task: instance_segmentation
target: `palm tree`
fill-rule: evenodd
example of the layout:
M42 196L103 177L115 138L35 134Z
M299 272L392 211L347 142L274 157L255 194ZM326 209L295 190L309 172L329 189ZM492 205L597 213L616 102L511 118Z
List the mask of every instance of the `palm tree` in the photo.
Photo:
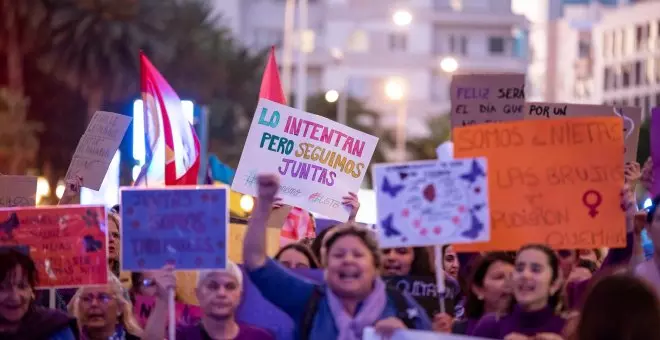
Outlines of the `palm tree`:
M0 172L7 174L23 175L28 167L34 166L39 148L39 139L37 135L43 128L43 124L36 122L27 120L27 116L29 103L23 96L16 93L5 88L0 88L0 165L1 163Z
M35 45L39 37L45 35L47 11L47 4L41 0L24 0L20 1L10 0L0 0L0 52L5 52L8 81L8 90L22 96L24 92L23 67L23 58Z
M380 121L381 115L379 112L367 108L364 103L357 99L349 97L347 101L347 122L347 126L354 128L363 132L380 138L371 160L371 164L383 163L387 161L386 155L387 143ZM330 103L326 100L324 94L317 94L308 98L307 105L307 110L315 114L337 121L337 106L338 102ZM367 188L371 187L371 172L368 170L363 183L363 187Z
M51 33L50 39L44 48L41 66L45 71L54 75L74 90L79 91L87 100L88 118L103 105L104 101L123 98L136 94L139 75L138 51L143 50L148 53L164 42L162 37L164 19L173 14L170 0L60 0L51 10L49 22Z
M429 136L409 139L406 144L407 151L413 160L422 160L437 159L436 148L441 144L451 139L451 125L448 113L443 115L435 116L427 120L428 127L431 132Z

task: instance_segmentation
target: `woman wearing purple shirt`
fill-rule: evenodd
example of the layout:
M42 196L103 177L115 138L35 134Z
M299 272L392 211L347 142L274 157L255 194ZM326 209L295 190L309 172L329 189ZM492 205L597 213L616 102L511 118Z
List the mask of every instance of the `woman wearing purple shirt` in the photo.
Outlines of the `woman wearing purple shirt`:
M524 246L520 250L516 258L515 267L512 277L513 291L516 302L511 313L504 316L500 316L493 314L484 316L475 327L473 336L495 339L523 339L533 335L536 339L551 340L560 339L566 321L554 312L559 300L561 284L559 261L554 251L546 246L533 244Z

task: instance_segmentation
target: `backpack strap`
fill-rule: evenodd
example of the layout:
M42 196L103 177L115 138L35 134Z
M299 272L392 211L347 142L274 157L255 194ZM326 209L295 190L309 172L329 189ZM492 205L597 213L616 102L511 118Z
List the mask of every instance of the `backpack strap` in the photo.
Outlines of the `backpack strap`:
M415 318L419 315L410 311L415 309L418 314L419 312L416 307L410 305L408 301L403 294L398 290L394 288L388 286L386 289L388 297L391 298L394 303L395 307L397 311L397 317L402 320L408 329L416 329Z
M299 340L309 340L310 333L312 328L313 322L317 313L318 305L324 293L321 287L317 285L313 290L309 298L305 307L304 312L301 317Z

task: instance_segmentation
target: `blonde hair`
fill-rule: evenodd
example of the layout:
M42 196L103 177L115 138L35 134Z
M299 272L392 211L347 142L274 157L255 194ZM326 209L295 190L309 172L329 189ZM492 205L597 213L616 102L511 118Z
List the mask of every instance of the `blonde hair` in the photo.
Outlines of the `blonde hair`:
M199 288L201 284L210 274L215 273L223 273L234 277L242 291L243 285L243 274L240 268L233 262L227 259L226 268L224 269L204 270L199 272L197 283L197 288Z
M130 300L126 297L120 280L113 274L109 271L108 276L108 286L111 290L113 296L118 303L121 313L119 320L122 324L127 333L140 337L143 335L143 330L139 324L133 313L133 306ZM77 291L68 305L68 310L76 319L80 319L80 309L79 311L80 297L86 287L80 287ZM79 323L80 332L83 326Z

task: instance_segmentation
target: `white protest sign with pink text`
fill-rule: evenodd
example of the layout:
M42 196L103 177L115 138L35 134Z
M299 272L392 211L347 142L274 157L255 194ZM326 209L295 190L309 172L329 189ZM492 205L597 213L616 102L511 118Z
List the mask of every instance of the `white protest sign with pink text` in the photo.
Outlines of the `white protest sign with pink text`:
M350 212L341 204L342 198L350 192L357 193L362 182L379 139L328 119L264 99L260 98L232 185L233 190L246 194L257 196L257 174L274 173L280 176L281 185L278 195L284 204L295 206L341 221L347 221Z

